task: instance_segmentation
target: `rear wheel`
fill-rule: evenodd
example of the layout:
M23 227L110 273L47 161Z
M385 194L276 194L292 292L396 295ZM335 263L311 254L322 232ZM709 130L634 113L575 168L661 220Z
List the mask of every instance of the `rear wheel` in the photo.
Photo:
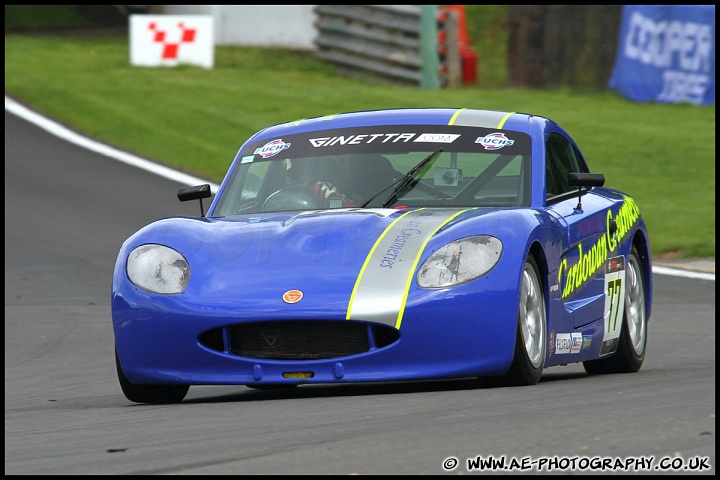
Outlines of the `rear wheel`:
M588 361L583 363L586 372L590 374L629 373L640 371L644 359L646 350L647 332L646 299L645 284L640 257L637 250L634 246L628 259L626 271L626 284L623 323L616 353L610 358Z
M181 402L185 397L189 389L189 385L165 385L143 384L134 384L129 381L125 375L120 364L117 349L115 352L116 368L119 382L122 390L127 399L133 402L151 404L168 404Z
M538 383L543 371L545 360L545 343L547 323L543 289L536 261L532 256L528 256L522 274L518 312L518 322L513 361L510 368L503 376L485 379L481 379L481 382L507 386L516 386L533 385Z

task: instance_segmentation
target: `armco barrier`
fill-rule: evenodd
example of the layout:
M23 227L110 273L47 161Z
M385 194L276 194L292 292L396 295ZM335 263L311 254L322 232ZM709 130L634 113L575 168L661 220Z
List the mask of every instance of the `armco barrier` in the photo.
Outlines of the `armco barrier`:
M332 62L341 74L357 77L370 77L395 83L411 84L424 88L435 88L458 85L469 76L463 70L458 31L459 16L456 11L448 11L439 16L437 5L317 5L314 10L317 18L315 25L317 31L315 57Z

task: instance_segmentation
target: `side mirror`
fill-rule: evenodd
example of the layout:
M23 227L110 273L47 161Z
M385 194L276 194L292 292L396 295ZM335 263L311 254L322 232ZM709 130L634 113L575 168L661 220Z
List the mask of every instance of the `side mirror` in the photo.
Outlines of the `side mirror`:
M603 174L589 173L585 173L573 172L568 174L569 185L582 187L603 186L605 181L605 178Z
M605 178L603 174L572 172L568 174L568 181L570 186L578 186L578 204L574 209L581 211L582 209L581 198L583 194L587 193L587 190L583 191L583 187L588 187L603 186L605 182Z
M209 184L204 184L202 185L182 188L178 190L177 197L182 202L198 199L200 202L201 216L205 217L203 203L202 199L207 198L211 196L211 189Z

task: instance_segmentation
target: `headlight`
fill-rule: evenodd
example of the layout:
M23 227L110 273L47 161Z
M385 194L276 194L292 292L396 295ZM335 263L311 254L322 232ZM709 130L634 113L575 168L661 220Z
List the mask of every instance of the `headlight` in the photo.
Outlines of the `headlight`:
M498 238L487 235L479 235L462 239L448 244L440 248L427 259L421 267L417 275L418 286L425 288L437 288L458 285L470 281L487 273L496 265L501 255L503 247L502 243Z
M176 294L182 292L189 282L190 272L189 266L186 260L179 252L166 246L155 244L147 244L135 248L129 255L127 261L127 275L131 282L140 288L154 293L165 294Z

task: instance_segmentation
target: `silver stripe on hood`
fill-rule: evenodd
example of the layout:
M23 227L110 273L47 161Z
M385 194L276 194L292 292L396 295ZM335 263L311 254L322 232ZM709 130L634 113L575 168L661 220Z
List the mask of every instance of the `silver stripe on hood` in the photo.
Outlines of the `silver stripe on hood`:
M399 329L409 288L420 257L429 240L442 226L467 209L435 209L431 210L420 209L409 211L396 219L381 235L371 250L363 265L352 294L346 319L372 321L385 324Z

